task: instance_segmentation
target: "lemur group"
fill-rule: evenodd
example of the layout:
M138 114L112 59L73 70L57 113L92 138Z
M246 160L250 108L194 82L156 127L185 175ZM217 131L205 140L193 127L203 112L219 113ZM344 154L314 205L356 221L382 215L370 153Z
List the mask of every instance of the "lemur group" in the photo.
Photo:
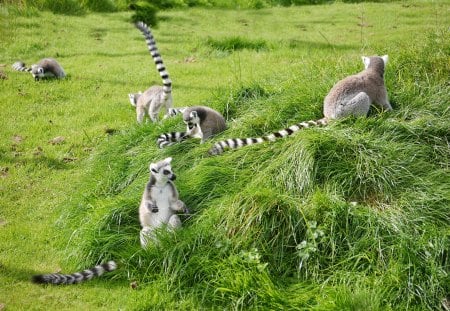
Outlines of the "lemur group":
M229 138L215 143L209 150L209 155L218 155L229 149L237 149L246 146L275 140L289 136L305 128L328 125L332 120L352 116L356 117L367 116L371 105L375 104L384 110L392 110L388 97L384 81L384 72L388 59L388 55L363 57L364 70L354 75L348 76L336 83L325 97L323 107L323 118L316 120L303 121L262 137L250 138ZM226 121L221 113L207 106L198 106L173 108L172 83L149 27L144 22L139 22L134 25L142 32L163 84L149 87L146 91L128 94L131 105L135 107L137 122L158 122L158 118L161 108L165 108L164 119L182 114L183 121L186 125L186 131L160 134L156 142L159 148L164 148L191 138L199 138L203 144L210 138L226 130ZM174 183L175 177L171 167L172 158L170 157L150 164L150 178L145 187L139 209L139 218L142 228L140 232L140 241L143 248L156 240L155 229L165 227L171 230L181 227L181 222L177 212L189 213L186 205L181 201ZM61 284L76 284L116 269L117 265L115 261L110 261L86 270L71 274L45 274L33 276L32 281L36 283ZM55 59L46 58L28 68L20 61L13 64L14 70L30 72L36 80L46 77L65 78L65 73L62 67Z

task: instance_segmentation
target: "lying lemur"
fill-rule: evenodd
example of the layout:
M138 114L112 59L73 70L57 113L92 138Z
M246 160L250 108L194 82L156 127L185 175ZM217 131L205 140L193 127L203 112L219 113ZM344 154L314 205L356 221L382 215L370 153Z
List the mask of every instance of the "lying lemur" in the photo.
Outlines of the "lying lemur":
M181 141L190 138L200 138L202 143L210 137L219 133L226 129L226 125L224 117L220 113L213 109L203 106L186 107L183 112L183 121L187 126L186 132L174 132L162 134L158 137L157 142L159 148L162 148L171 145L175 142Z
M323 110L324 118L315 121L313 120L298 123L282 130L273 133L266 136L255 138L233 138L217 142L208 152L212 155L216 155L222 153L226 148L235 149L250 145L262 143L266 141L274 141L279 138L289 136L303 128L318 126L324 126L328 124L330 120L342 118L349 116L366 116L372 103L375 103L385 110L392 110L388 97L384 81L384 71L389 57L385 55L381 57L376 56L368 57L361 57L365 66L365 70L355 75L349 76L336 83L325 98Z
M31 67L27 67L22 61L18 61L13 64L12 68L18 71L30 72L36 81L42 78L51 78L49 77L58 78L64 78L66 75L62 67L55 59L51 58L45 58L40 60L37 64L33 64Z
M181 223L180 219L176 213L178 211L189 212L184 203L178 199L178 192L173 182L176 177L172 171L170 163L173 159L169 157L161 161L150 164L150 179L145 188L139 208L139 218L142 228L140 235L140 243L143 248L147 247L148 243L156 240L155 230L164 226L173 229L180 227ZM106 272L114 271L118 266L114 260L83 271L70 274L55 273L51 274L36 275L31 278L34 283L59 285L68 284L76 284L99 276Z

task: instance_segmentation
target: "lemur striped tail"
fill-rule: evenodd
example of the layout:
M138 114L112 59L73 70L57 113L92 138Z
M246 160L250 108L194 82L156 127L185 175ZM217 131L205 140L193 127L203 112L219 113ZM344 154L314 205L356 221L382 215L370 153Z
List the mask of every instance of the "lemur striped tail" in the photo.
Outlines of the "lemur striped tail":
M186 109L188 107L183 107L179 108L169 108L168 113L168 115L172 117L183 113Z
M160 54L157 48L156 43L152 34L149 28L145 23L141 22L137 22L135 25L143 34L146 40L147 45L150 53L155 63L157 69L162 79L163 83L163 91L164 101L167 99L172 90L172 82L169 77L169 75L166 69Z
M217 155L222 153L228 148L233 149L237 149L249 145L257 144L262 143L266 141L275 141L276 139L286 137L291 135L304 128L314 127L319 126L324 126L328 124L328 118L323 118L315 121L313 120L298 123L279 131L270 134L266 136L255 138L246 138L242 139L238 138L229 139L217 142L209 151L209 154L213 155Z
M52 274L34 275L32 278L32 283L42 284L65 285L72 284L76 284L85 281L90 280L95 277L100 276L106 272L114 271L117 267L116 263L113 260L108 262L83 271L71 274L62 274L58 273Z
M157 144L160 149L171 145L175 143L175 142L179 142L187 138L188 137L187 132L172 132L170 133L165 133L160 135L157 140Z
M12 68L17 71L22 71L31 72L32 70L32 68L28 68L26 67L24 62L18 61L16 62L12 65Z

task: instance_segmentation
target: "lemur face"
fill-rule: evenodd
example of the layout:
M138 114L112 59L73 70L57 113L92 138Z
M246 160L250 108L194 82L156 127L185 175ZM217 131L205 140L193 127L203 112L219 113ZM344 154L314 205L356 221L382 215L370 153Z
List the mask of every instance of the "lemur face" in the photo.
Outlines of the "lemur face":
M184 122L187 126L189 130L191 130L199 124L200 124L200 119L196 111L192 111L189 115L189 117L188 118L183 120Z
M36 81L45 76L44 73L44 69L41 67L34 65L32 67L32 72L31 70L32 75L35 79Z
M170 157L155 163L151 163L150 166L150 170L151 174L155 177L157 181L162 182L166 182L170 180L173 181L176 179L176 175L173 172L170 163L172 159Z

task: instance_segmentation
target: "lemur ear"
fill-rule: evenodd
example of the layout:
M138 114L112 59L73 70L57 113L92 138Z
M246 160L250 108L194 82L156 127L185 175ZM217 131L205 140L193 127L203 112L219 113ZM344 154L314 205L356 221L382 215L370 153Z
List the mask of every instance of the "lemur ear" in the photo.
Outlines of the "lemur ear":
M365 56L362 56L362 60L364 64L366 69L369 67L370 63L370 58Z
M381 59L382 57L385 67L388 62L388 58L389 59L388 55L384 55L381 57Z
M172 157L169 157L165 159L164 162L168 164L170 164L172 160Z
M157 168L155 164L153 163L151 163L149 167L150 171L156 173L157 173Z
M198 116L197 111L193 111L190 113L190 117L192 118L196 118Z

